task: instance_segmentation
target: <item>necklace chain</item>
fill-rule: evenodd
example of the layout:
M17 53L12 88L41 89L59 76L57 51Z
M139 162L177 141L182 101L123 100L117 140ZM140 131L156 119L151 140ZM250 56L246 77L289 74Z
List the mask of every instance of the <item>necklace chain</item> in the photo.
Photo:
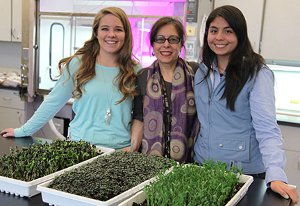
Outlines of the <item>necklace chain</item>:
M111 87L111 91L106 91L106 98L107 106L108 106L105 113L104 118L104 122L105 120L106 125L110 125L111 120L112 116L112 110L111 106L112 106L113 97L114 83L112 82L112 86ZM101 78L104 83L108 85L109 84L111 83L111 82L107 81L104 77L104 73L105 73L103 68L102 67L103 66L100 66L101 68L102 74L99 75L102 75ZM111 94L111 95L108 94L112 93Z

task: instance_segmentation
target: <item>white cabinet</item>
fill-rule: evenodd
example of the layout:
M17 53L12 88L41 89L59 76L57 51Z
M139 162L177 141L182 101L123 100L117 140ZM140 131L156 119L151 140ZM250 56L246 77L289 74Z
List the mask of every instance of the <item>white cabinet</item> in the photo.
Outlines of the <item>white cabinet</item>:
M300 25L300 13L299 11L300 7L299 0L290 0L286 1L276 0L266 0L265 8L264 23L262 30L261 49L261 53L265 59L283 60L287 60L298 61L300 58L300 54L299 50L300 44L299 37L300 27L295 25Z
M12 2L12 18L11 35L11 41L17 42L21 42L22 40L22 0L11 0Z
M21 36L22 32L22 0L1 0L0 3L0 23L1 27L0 34L0 41L6 41L21 42L22 38Z
M293 184L300 188L300 134L300 127L296 127L290 126L280 125L280 126L284 140L284 149L286 153L287 162L286 163L285 171L288 177L290 185L291 184ZM300 196L300 190L298 188L298 195Z
M0 34L0 40L3 41L11 41L11 4L11 0L1 0L0 3L0 23L1 27Z
M25 120L25 102L21 100L19 96L19 92L15 90L4 89L0 89L0 130L4 129L5 128L15 128L19 127L24 124Z
M243 1L237 0L215 0L214 3L214 8L216 8L225 5L232 5L240 9L245 17L246 21L247 21L248 33L251 44L255 52L259 52L261 30L263 15L264 1L260 0Z
M246 19L248 28L248 34L253 47L255 51L260 53L265 59L298 61L300 58L300 54L299 50L300 44L299 37L300 27L295 25L300 25L300 11L299 13L300 4L299 0L290 0L286 1L278 0L253 0L249 1L233 0L214 0L214 7L218 7L224 5L232 5L238 7L243 13ZM199 4L199 8L203 5Z

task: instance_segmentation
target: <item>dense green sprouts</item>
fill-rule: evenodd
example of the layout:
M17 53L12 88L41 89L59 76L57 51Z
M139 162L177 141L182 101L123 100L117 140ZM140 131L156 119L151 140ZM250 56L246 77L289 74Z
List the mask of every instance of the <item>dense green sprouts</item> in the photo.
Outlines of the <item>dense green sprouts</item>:
M15 148L11 148L11 153L0 158L0 176L3 176L24 181L31 181L58 171L96 156L101 152L95 148L97 147L91 144L84 141L61 141L57 140L50 143L39 144L33 143L30 147L21 149Z
M199 206L197 205L206 206L224 206L229 197L236 192L235 189L238 183L239 178L238 177L240 173L236 168L227 169L227 165L225 163L209 161L200 166L194 164L184 165L178 165L174 167L172 171L166 175L160 174L158 180L145 187L144 192L146 193L147 203L148 206Z
M58 190L91 198L102 201L105 201L114 197L124 192L153 177L163 170L164 171L175 163L174 161L163 157L146 155L141 153L130 153L118 151L108 155L104 155L99 157L95 160L85 165L83 165L71 171L66 172L53 180L49 186L51 188Z

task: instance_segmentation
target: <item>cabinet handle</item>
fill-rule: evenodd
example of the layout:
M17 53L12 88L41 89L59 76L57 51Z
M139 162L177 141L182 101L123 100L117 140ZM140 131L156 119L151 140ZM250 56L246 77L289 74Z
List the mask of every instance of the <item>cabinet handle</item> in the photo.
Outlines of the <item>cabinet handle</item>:
M20 124L23 124L22 119L22 113L21 112L17 112L18 116L18 120Z
M298 171L300 171L300 156L298 159Z
M17 33L15 28L13 28L11 32L12 37L17 40L21 39L20 38L20 36L15 33Z
M10 101L13 100L9 97L3 97L3 100L8 101Z

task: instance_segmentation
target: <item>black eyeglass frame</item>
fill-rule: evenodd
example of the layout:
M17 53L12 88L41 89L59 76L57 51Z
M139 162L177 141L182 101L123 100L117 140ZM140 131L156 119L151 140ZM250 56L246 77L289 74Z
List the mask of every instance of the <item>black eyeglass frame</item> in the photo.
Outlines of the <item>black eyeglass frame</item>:
M172 35L167 38L166 39L163 35L159 35L155 37L154 42L160 44L164 44L166 40L167 40L169 44L177 44L181 42L181 38L175 35Z

